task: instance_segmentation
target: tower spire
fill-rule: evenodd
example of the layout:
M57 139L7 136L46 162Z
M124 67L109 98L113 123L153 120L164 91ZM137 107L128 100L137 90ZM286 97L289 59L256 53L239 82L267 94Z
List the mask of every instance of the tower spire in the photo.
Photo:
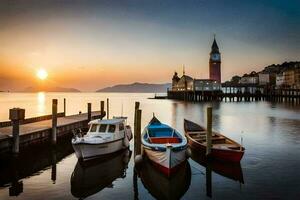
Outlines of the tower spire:
M183 63L183 75L185 75L185 65Z
M214 38L213 43L211 48L211 52L214 53L219 53L219 48L216 41L216 35L214 32Z

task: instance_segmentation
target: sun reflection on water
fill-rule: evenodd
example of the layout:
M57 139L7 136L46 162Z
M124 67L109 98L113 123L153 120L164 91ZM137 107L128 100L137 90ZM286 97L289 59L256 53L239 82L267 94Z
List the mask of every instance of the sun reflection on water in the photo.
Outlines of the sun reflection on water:
M45 96L45 92L38 92L37 95L37 103L38 101L37 107L38 115L45 115L46 113L46 109Z

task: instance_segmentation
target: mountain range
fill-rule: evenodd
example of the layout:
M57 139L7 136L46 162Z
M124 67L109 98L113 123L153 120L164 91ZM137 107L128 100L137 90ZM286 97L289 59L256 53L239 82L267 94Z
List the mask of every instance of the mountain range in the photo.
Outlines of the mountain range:
M117 85L110 87L103 88L96 91L97 92L113 92L132 93L163 93L167 91L167 87L168 88L172 87L170 83L158 84L142 83L136 82L135 83L129 84L123 84Z
M67 88L55 86L53 87L29 87L25 88L22 92L37 92L41 91L48 92L80 92L80 91L74 88Z

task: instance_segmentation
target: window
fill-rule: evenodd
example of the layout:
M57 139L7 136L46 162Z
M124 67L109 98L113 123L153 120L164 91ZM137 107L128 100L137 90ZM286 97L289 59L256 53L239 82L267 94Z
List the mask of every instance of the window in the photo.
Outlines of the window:
M115 132L116 126L114 125L109 125L108 132L113 133Z
M97 128L97 124L92 124L90 128L90 132L96 132Z
M124 129L124 124L122 122L119 126L119 131L123 131Z
M99 130L99 132L106 132L107 124L101 124Z

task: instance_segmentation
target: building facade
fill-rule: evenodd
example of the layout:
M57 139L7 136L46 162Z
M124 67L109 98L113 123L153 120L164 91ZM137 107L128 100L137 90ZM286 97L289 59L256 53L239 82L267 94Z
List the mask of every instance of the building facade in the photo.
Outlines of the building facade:
M221 89L221 84L218 82L214 80L206 79L195 79L194 82L194 90L197 91L220 91Z
M282 87L284 85L285 81L284 82L284 77L283 73L280 73L276 75L276 87Z
M276 74L270 73L259 73L258 75L259 85L275 85L276 83Z
M240 81L238 82L241 84L258 84L259 82L259 77L257 76L244 76L246 77L241 77Z
M298 65L293 68L287 70L283 72L284 84L285 85L291 88L300 89L300 65Z

